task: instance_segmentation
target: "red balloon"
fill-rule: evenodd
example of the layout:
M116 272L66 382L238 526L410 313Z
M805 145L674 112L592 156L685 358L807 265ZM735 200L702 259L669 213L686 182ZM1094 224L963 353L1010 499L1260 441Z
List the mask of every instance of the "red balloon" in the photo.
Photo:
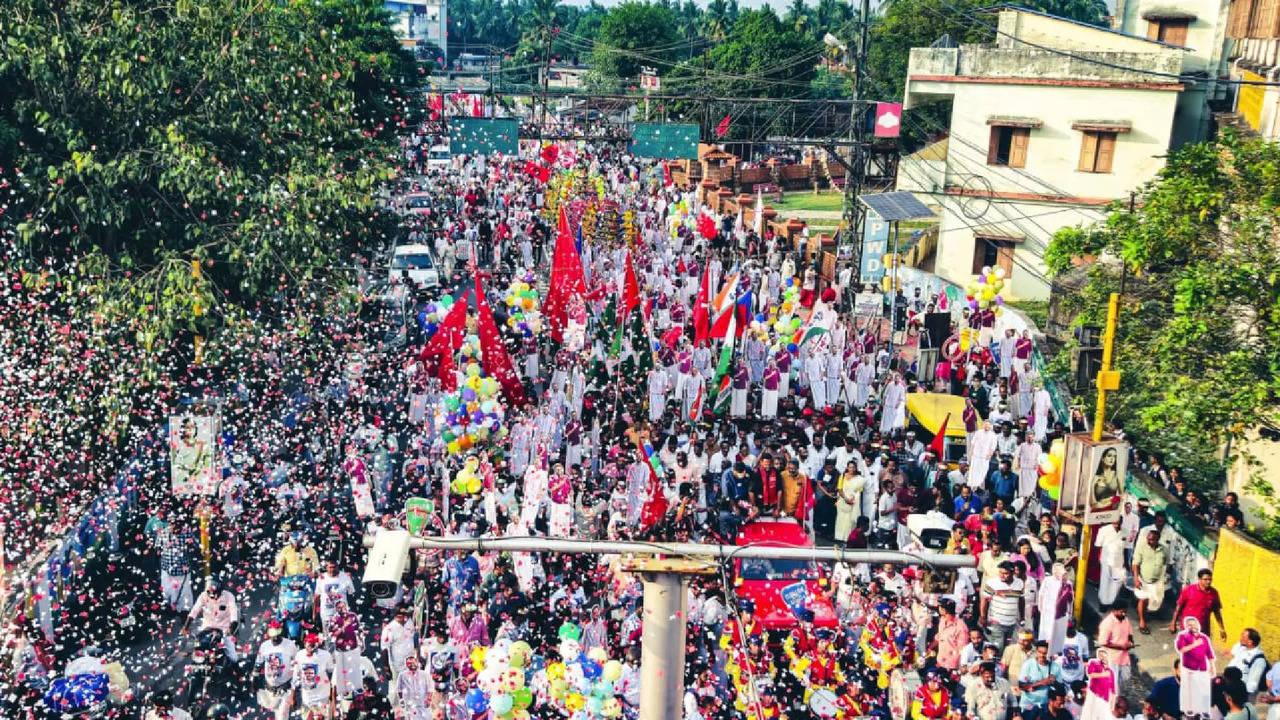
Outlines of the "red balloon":
M541 158L548 164L554 164L558 156L558 148L554 145L547 145L541 149Z

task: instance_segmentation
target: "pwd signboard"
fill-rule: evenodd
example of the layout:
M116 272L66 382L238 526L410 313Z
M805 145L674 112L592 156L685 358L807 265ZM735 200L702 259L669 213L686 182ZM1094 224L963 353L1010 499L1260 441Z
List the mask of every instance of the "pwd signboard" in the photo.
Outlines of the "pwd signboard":
M511 155L518 155L518 123L516 119L510 118L451 117L448 121L450 141L450 154L455 155L500 154Z
M638 156L665 159L698 159L697 150L700 128L695 124L649 123L635 123L632 127L632 141L630 145L630 152Z
M860 272L860 282L865 283L878 283L885 273L885 269L882 258L888 251L889 231L889 223L881 219L873 213L867 213L864 222L864 230L863 247Z

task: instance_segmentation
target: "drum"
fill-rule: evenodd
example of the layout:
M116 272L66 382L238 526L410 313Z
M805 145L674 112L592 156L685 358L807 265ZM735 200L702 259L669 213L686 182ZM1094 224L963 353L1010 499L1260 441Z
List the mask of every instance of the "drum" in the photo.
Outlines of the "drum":
M809 707L811 711L816 717L827 718L832 718L836 717L839 711L836 693L830 689L820 688L813 691L809 700Z

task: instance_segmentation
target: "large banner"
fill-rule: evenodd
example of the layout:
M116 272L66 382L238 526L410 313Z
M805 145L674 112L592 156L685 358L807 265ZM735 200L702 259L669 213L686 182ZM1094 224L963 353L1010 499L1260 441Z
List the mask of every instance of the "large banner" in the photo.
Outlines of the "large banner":
M218 421L216 417L208 416L182 415L169 417L169 438L172 490L175 495L212 495L217 492L219 481L217 470L217 453Z

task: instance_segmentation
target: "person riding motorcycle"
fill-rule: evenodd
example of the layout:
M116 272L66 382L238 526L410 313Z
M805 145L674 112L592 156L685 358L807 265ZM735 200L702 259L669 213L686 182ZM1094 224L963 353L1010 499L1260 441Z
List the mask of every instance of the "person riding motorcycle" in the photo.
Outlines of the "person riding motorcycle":
M279 551L275 559L274 568L278 578L300 575L314 576L317 572L319 567L319 559L316 550L308 544L306 534L300 531L296 531L290 534L290 542Z
M234 637L239 625L239 611L236 599L232 593L223 589L221 580L215 577L210 577L207 582L205 592L201 593L182 625L181 633L184 637L189 634L190 621L199 616L200 620L199 633L211 628L222 631L222 642L228 661L238 662L239 658L235 648Z

